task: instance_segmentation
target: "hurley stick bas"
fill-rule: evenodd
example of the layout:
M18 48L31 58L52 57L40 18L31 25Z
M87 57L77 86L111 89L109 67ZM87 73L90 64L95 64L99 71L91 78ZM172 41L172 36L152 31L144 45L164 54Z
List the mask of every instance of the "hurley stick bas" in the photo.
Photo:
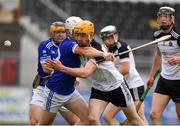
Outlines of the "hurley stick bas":
M140 100L136 106L136 110L138 111L142 104L145 99L145 98L147 95L150 89L151 88L146 88L143 94L140 99ZM160 72L161 71L157 70L154 75L154 81L158 76L158 75Z

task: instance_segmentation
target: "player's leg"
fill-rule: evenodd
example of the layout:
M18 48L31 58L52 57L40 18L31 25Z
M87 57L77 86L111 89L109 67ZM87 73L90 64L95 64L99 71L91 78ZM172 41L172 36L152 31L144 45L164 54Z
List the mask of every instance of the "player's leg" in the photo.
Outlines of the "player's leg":
M140 124L143 125L145 124L139 116L136 111L135 105L134 104L133 99L129 90L124 82L120 85L120 87L116 89L111 92L111 103L117 106L121 109L122 109L128 120L131 124L140 125Z
M79 125L87 125L89 124L88 115L88 106L84 99L83 98L79 93L77 90L75 90L72 95L70 100L64 104L64 106L78 117L79 117L80 121L75 124Z
M107 97L109 94L109 92L105 92L98 90L94 88L91 88L91 94L89 104L89 120L91 125L100 125L100 123L99 119L101 115L105 109L109 102L106 101L108 101Z
M44 89L44 95L43 99L44 97L43 104L43 110L39 123L39 125L51 125L57 113L60 108L60 104L57 102L62 100L60 99L58 99L58 94L55 93L46 87Z
M39 122L40 118L42 114L43 108L42 110L43 104L43 91L44 87L40 86L39 86L35 89L33 89L32 97L30 102L29 111L29 124L32 125L37 125Z
M150 115L152 122L153 125L162 125L161 119L162 115L162 114L170 99L171 98L167 95L165 95L157 93L153 93L152 106L151 110Z
M64 106L75 114L75 115L79 117L80 121L75 124L77 125L88 125L89 124L88 115L88 107L86 103L83 101L85 100L79 99L66 105Z
M115 118L116 114L120 111L120 109L111 103L108 103L108 104L105 109L102 116L103 116L103 117L105 121L108 125L118 125L119 123Z
M121 107L121 108L123 112L127 118L130 124L137 125L145 125L144 121L141 119L136 111L136 109L134 103L126 107Z
M162 124L161 120L162 114L170 99L169 94L170 86L168 85L170 85L168 81L169 80L164 79L161 75L157 83L157 85L155 91L155 93L153 93L152 103L152 107L151 110L150 115L152 122L152 124L156 125L160 125Z
M62 106L59 111L62 116L66 121L69 125L73 125L79 122L80 120L76 115L63 106Z
M100 123L99 119L102 113L106 107L108 103L105 101L98 99L91 98L89 102L89 117L88 115L91 126L92 125L100 125Z
M180 80L172 80L169 82L169 86L168 89L170 92L170 96L175 103L177 116L180 123L180 90L179 92L180 88Z
M180 103L175 103L176 107L176 111L179 122L180 122Z
M130 90L131 94L133 98L135 106L137 106L137 105L140 101L140 99L143 94L145 90L144 89L144 85L131 89ZM137 111L137 112L140 117L146 124L147 126L148 124L148 123L145 116L144 111L144 102L143 102L140 107Z
M138 114L142 120L146 123L147 126L148 124L148 122L146 118L144 112L145 114L144 109L144 102L143 102L140 107L138 111ZM138 101L135 101L135 107L137 105Z
M45 111L47 110L43 110L42 115L39 122L39 125L51 125L53 122L56 116L57 112L56 113Z
M144 114L144 103L142 103L140 108L139 109L137 113L139 116L147 126L148 124L148 123ZM127 119L125 120L120 124L125 125L130 125L131 124ZM135 107L138 102L139 101L137 101L133 102L135 103ZM132 118L131 116L130 118ZM136 109L136 111L137 111L137 110Z
M38 124L43 111L42 107L35 105L31 104L29 107L29 124L32 125L37 125Z

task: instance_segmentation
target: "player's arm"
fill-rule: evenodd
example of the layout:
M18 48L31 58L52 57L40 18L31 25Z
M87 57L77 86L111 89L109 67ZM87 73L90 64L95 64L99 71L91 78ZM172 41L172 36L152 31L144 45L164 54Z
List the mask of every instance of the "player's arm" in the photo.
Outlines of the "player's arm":
M161 63L161 53L158 47L157 50L154 56L152 66L150 72L150 76L152 76L153 77L155 73L155 70L156 72L159 67Z
M180 56L171 55L169 56L168 57L168 61L170 65L173 65L180 64ZM177 43L180 48L180 37L177 38ZM180 31L177 32L180 33ZM173 35L172 34L172 36L173 36Z
M129 61L124 61L126 62L121 62L120 64L119 71L123 76L127 74L129 74Z
M38 53L39 61L41 65L44 72L50 74L52 74L50 73L54 70L50 68L45 64L46 59L47 60L52 58L51 57L49 53L49 51L44 45L40 45L38 48Z
M48 66L50 66L52 69L57 70L70 75L76 77L86 78L90 76L94 71L96 68L96 64L94 60L92 59L91 59L86 63L85 67L79 68L72 68L64 66L59 60L49 60L46 62Z
M176 63L179 63L180 65L180 56L176 56Z
M157 70L158 70L161 63L161 53L158 47L157 46L157 50L154 56L152 66L150 71L149 78L147 84L148 87L152 87L154 80L154 75Z
M107 60L113 60L113 54L112 53L108 53L101 51L98 50L92 47L81 47L77 45L74 50L74 53L78 54L82 56L91 57L89 58L98 57L102 57L106 59Z
M120 61L119 72L123 75L129 74L129 68L130 70L129 65L130 65L129 60L130 60L129 57L129 53L125 53L127 54L124 54L120 56L119 55ZM123 52L129 50L130 50L130 45L129 47L126 43L122 42L121 45L120 49L119 47L119 52Z

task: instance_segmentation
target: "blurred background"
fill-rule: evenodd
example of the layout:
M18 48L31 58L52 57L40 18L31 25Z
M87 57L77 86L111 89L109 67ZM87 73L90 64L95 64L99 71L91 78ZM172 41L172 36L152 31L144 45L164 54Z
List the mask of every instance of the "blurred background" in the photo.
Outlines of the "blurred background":
M105 26L110 24L115 25L118 29L120 38L128 43L132 48L142 44L153 40L152 36L154 31L157 30L158 26L156 19L157 12L160 6L170 6L176 9L175 17L176 19L176 26L179 27L180 17L180 0L0 0L0 124L28 124L28 107L31 94L33 77L36 75L37 63L37 48L39 43L43 40L48 38L48 26L55 21L65 21L65 19L72 15L81 17L81 18L90 20L95 23L96 31L96 38L100 43L101 41L98 37L100 29ZM151 46L135 51L134 54L137 68L145 82L147 81L147 77L151 66L153 54L155 50L155 46ZM163 124L178 124L177 118L175 112L174 104L170 102L164 113L162 118ZM78 89L88 101L89 97L90 81L82 79ZM152 91L151 91L145 101L146 105L145 110L148 120L150 123L149 114L151 103L151 99ZM59 115L54 122L56 124L67 124ZM9 40L13 43L10 47L4 46L4 40ZM120 121L125 117L121 114L118 114L116 118ZM103 118L101 121L104 124Z

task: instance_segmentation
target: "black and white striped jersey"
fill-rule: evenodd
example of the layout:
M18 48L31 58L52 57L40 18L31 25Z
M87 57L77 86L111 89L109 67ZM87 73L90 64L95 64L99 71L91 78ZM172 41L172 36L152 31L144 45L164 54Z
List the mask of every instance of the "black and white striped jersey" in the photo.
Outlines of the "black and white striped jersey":
M162 63L161 67L162 69L161 76L165 78L165 79L172 80L180 80L180 64L174 65L170 65L168 62L168 56L174 55L175 56L180 56L180 31L174 27L173 27L171 31L168 33L163 33L163 31L161 30L156 31L154 34L154 39L157 39L165 35L171 35L171 38L169 40L163 41L159 43L157 44L159 45L157 45L162 55Z
M103 91L111 91L121 86L122 83L124 82L122 74L121 75L115 67L113 62L111 61L104 61L102 62L98 64L97 63L97 67L96 69L93 73L90 78L92 81L92 87L98 90ZM91 44L91 46L99 50L101 50L101 46L100 44L95 42L94 40ZM85 64L88 60L85 58L81 57L80 60L81 58L81 63L85 65ZM99 60L103 57L99 57L97 58L95 59L98 60Z
M125 79L127 83L129 88L131 89L134 88L144 85L144 83L137 70L135 64L134 57L132 52L128 52L130 53L127 53L117 57L115 57L114 62L116 68L119 69L119 67L121 67L120 63L121 64L123 62L129 62L129 74L125 75L124 78ZM126 42L119 41L117 44L117 46L116 51L115 49L113 53L115 54L115 55L122 52L126 51L130 49L130 46L125 43Z

